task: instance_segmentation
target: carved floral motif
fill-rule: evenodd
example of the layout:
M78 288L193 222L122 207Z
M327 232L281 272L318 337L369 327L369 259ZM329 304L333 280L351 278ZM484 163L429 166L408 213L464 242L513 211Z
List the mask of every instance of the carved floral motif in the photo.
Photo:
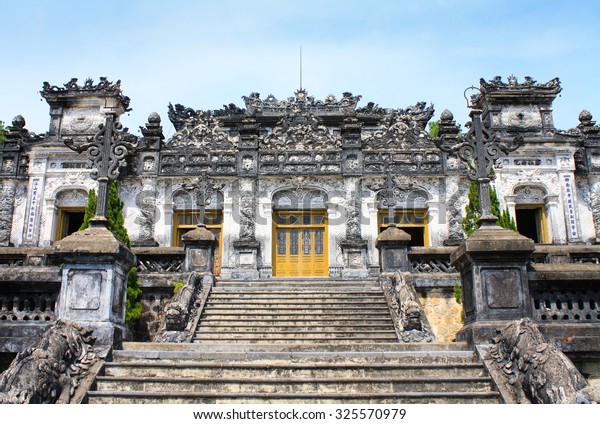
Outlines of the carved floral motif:
M341 137L330 132L326 126L322 125L318 118L312 114L290 114L285 116L273 127L272 132L261 140L261 147L266 150L336 150L341 148L342 141Z

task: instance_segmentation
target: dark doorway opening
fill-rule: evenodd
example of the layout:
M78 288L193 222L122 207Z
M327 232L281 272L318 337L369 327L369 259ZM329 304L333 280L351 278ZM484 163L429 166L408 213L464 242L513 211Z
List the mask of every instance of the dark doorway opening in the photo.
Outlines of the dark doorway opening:
M540 228L541 224L540 219L540 208L521 208L523 209L516 208L516 221L518 232L524 236L532 239L536 243L541 243L542 236L541 238Z
M424 227L405 227L399 226L399 228L406 232L411 236L411 240L409 245L413 247L420 246L425 246L424 239Z
M83 208L79 208L75 209L59 209L59 216L56 241L68 236L78 231L84 221L85 211Z

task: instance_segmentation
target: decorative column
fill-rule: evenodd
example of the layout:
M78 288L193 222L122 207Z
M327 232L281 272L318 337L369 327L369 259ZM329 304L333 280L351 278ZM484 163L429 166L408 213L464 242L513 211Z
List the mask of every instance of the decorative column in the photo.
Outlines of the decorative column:
M235 258L231 278L237 280L256 280L259 278L258 263L260 244L255 237L255 182L253 179L243 178L239 184L239 204L240 228L239 239L233 242L234 252Z
M12 121L12 125L6 127L4 133L5 139L2 143L0 151L0 180L2 181L0 189L0 246L9 246L11 237L16 188L19 180L29 180L27 211L23 228L23 234L22 245L36 246L40 223L39 205L41 201L44 182L44 172L42 168L46 164L38 163L30 167L29 156L26 147L41 138L30 132L26 129L26 121L21 115L17 115ZM35 171L33 177L30 177L30 168Z
M576 163L579 174L587 174L590 194L590 206L592 211L595 228L595 244L600 243L600 163L597 158L600 157L600 128L593 119L592 114L586 110L582 110L579 115L579 119L580 123L576 129L581 136L584 148L580 158Z
M0 240L0 246L8 246L12 243L10 241L11 235L12 223L16 189L16 179L4 179L0 184Z
M547 221L549 233L549 242L555 244L565 244L566 240L560 235L562 233L557 229L559 228L558 219L563 214L559 214L558 206L559 204L559 195L545 195L544 199L547 217ZM513 214L512 216L517 216Z
M507 153L517 149L523 138L517 138L507 143L499 141L498 134L492 133L483 125L481 117L482 111L471 105L469 132L464 136L458 136L451 112L444 111L441 118L440 137L433 141L441 150L448 153L456 153L466 166L468 179L478 182L481 216L478 222L480 228L471 234L456 250L451 256L451 262L461 273L465 324L458 334L456 339L466 341L472 344L489 343L498 330L502 328L510 321L531 315L531 310L527 272L527 265L534 248L533 241L510 230L502 228L496 225L497 218L491 213L491 202L489 194L490 173L494 162L502 152ZM476 102L480 97L474 96Z
M157 189L155 179L144 177L142 180L142 190L136 197L136 205L139 209L141 215L135 220L139 225L140 231L138 239L131 243L135 246L145 247L158 246L154 236L154 228L156 220L156 195Z
M363 239L361 233L362 199L361 180L352 178L348 182L348 186L354 186L351 188L347 186L346 195L347 206L346 209L346 237L340 244L344 260L344 266L342 270L342 278L364 278L368 276L369 272L367 266L367 241Z
M157 215L157 190L156 177L158 173L159 152L162 140L164 140L163 130L161 124L161 118L155 111L148 116L148 121L144 127L140 127L143 137L139 143L138 150L140 153L137 158L138 162L137 166L138 172L142 174L142 191L136 197L136 204L141 214L136 221L140 228L139 238L131 243L136 246L147 247L159 245L155 238L155 227Z
M255 180L258 173L258 145L260 125L253 119L245 119L237 126L240 133L240 140L238 158L238 167L241 177L239 183L239 222L240 226L239 239L233 242L234 254L234 267L231 273L231 278L238 280L255 280L259 278L258 262L259 258L260 243L256 239L255 231L256 215L256 184Z

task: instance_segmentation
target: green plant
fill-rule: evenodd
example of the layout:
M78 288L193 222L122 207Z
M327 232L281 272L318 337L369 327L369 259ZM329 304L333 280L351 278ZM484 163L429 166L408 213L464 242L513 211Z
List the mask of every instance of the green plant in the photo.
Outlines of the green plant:
M462 305L463 300L462 295L462 288L460 283L456 283L453 287L454 291L454 298L457 303ZM461 310L461 323L464 323L464 307L462 307Z
M184 283L181 281L177 281L173 282L175 283L173 291L173 295L175 296L184 286Z
M460 283L456 283L453 287L454 291L454 297L456 301L458 304L462 304L462 288Z
M469 188L468 203L465 209L466 213L462 226L466 236L470 236L478 227L477 222L480 216L479 208L480 208L479 192L477 182L471 181ZM498 218L497 223L500 227L506 228L518 232L515 219L511 216L507 206L504 210L501 210L497 192L494 187L490 185L489 189L491 205L491 213Z
M95 216L96 207L97 203L97 197L95 189L91 189L88 193L88 202L85 211L84 218L82 224L78 230L83 230L89 227L91 218Z
M137 320L141 317L142 307L140 300L142 292L137 274L137 267L132 267L127 276L127 289L126 312L126 323L131 323Z
M438 121L429 122L428 127L428 131L430 136L433 137L438 137L439 133L440 123L439 119Z

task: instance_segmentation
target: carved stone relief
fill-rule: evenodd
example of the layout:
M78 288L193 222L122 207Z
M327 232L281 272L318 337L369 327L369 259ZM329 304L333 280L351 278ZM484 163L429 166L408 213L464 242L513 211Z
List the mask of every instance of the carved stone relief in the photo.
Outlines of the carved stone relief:
M532 186L523 186L521 187L517 187L514 192L515 198L515 202L523 204L544 203L544 199L545 193L543 188Z
M318 150L337 150L341 148L342 141L340 136L331 132L326 126L322 125L317 117L314 115L291 114L284 117L272 128L271 133L264 137L261 141L261 148L267 150L301 150L305 151Z
M88 197L87 193L82 190L67 190L59 192L57 196L58 207L84 207L87 205Z
M5 246L9 245L11 232L16 192L16 183L12 180L4 180L0 185L0 246Z

